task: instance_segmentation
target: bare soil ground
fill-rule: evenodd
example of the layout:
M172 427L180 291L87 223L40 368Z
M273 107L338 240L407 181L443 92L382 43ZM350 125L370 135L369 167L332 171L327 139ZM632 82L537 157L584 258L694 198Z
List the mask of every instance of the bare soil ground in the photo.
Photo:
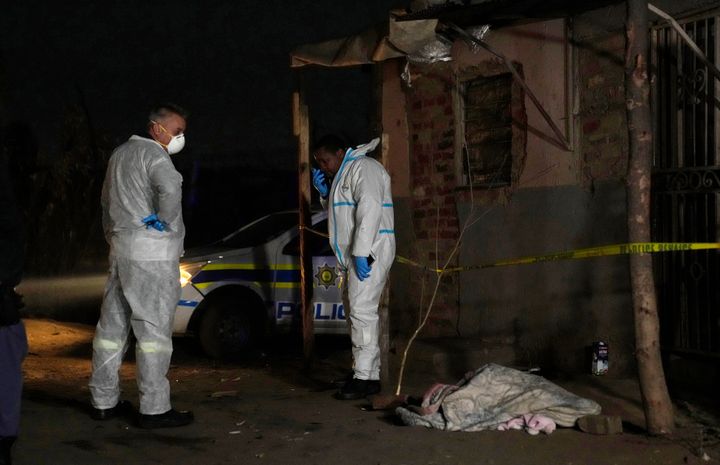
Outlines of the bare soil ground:
M24 365L25 385L21 436L14 452L16 465L115 464L384 464L570 464L687 464L720 463L716 420L697 411L680 411L678 432L671 438L650 438L643 433L638 391L634 380L583 378L558 384L576 393L599 401L606 413L623 415L625 433L608 437L587 434L571 428L562 428L550 435L531 436L521 431L503 432L451 433L399 425L391 412L371 411L367 401L338 401L332 398L333 389L329 381L343 373L349 365L350 349L343 342L319 340L320 357L310 374L302 374L300 357L285 342L271 354L258 354L249 361L219 364L198 354L193 340L177 340L170 376L175 408L194 410L197 422L184 428L148 431L136 428L128 418L95 423L88 416L92 326L35 319L26 320L31 351ZM124 397L137 405L137 390L134 380L134 363L131 356L122 369ZM407 381L407 392L420 393L428 386L419 378Z

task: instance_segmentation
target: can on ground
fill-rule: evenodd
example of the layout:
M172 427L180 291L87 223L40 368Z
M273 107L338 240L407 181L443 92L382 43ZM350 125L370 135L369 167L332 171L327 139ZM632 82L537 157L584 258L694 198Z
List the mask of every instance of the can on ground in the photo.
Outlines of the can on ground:
M592 363L591 370L593 375L603 375L608 372L609 364L609 352L608 343L601 341L597 341L592 344Z

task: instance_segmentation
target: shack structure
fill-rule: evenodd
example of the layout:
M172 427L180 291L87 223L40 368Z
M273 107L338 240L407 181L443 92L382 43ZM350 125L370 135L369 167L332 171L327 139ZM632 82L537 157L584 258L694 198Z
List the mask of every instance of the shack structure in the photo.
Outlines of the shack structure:
M462 234L461 247L450 263L459 268L508 259L628 242L626 188L629 149L624 87L625 3L614 1L474 1L466 2L414 2L409 11L391 12L388 24L352 36L298 47L292 54L292 67L374 65L378 133L384 134L384 161L392 177L398 254L433 269L444 262ZM443 376L456 375L487 362L575 373L589 372L588 347L597 340L610 346L610 377L635 374L634 332L628 255L612 256L460 271L445 275L418 347ZM652 186L652 239L659 242L718 242L720 219L720 167L718 163L718 95L712 67L720 61L717 29L720 2L658 1L652 4L675 18L708 59L701 61L666 19L651 14L652 106L655 141ZM661 252L653 256L660 316L663 356L670 383L681 388L685 382L709 391L720 376L717 361L720 354L720 257L717 250ZM395 364L428 299L433 272L397 262L391 272L389 305L391 362ZM513 75L503 58L512 63L517 75Z

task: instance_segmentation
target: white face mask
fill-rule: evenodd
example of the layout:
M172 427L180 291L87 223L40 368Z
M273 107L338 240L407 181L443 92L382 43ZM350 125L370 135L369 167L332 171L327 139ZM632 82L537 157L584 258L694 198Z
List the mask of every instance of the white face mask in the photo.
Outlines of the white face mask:
M184 132L175 136L171 136L171 139L167 145L161 144L166 147L167 152L171 155L175 154L179 152L184 148L185 144L185 139ZM164 126L157 121L151 120L151 122L157 124L163 132L169 135L169 133Z
M172 155L178 153L184 148L185 144L185 138L184 134L178 134L180 135L173 136L167 145L168 154Z

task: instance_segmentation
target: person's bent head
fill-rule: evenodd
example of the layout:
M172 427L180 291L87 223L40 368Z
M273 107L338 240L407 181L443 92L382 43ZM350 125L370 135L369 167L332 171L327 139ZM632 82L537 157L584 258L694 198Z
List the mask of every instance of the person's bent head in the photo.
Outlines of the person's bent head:
M319 167L322 171L331 176L336 175L340 168L345 154L346 145L341 137L334 135L327 135L318 140L313 149L313 156Z
M186 111L177 105L166 103L153 108L150 113L148 119L148 134L157 142L162 145L169 154L173 154L177 153L183 149L185 142L185 138L186 122L188 115Z

